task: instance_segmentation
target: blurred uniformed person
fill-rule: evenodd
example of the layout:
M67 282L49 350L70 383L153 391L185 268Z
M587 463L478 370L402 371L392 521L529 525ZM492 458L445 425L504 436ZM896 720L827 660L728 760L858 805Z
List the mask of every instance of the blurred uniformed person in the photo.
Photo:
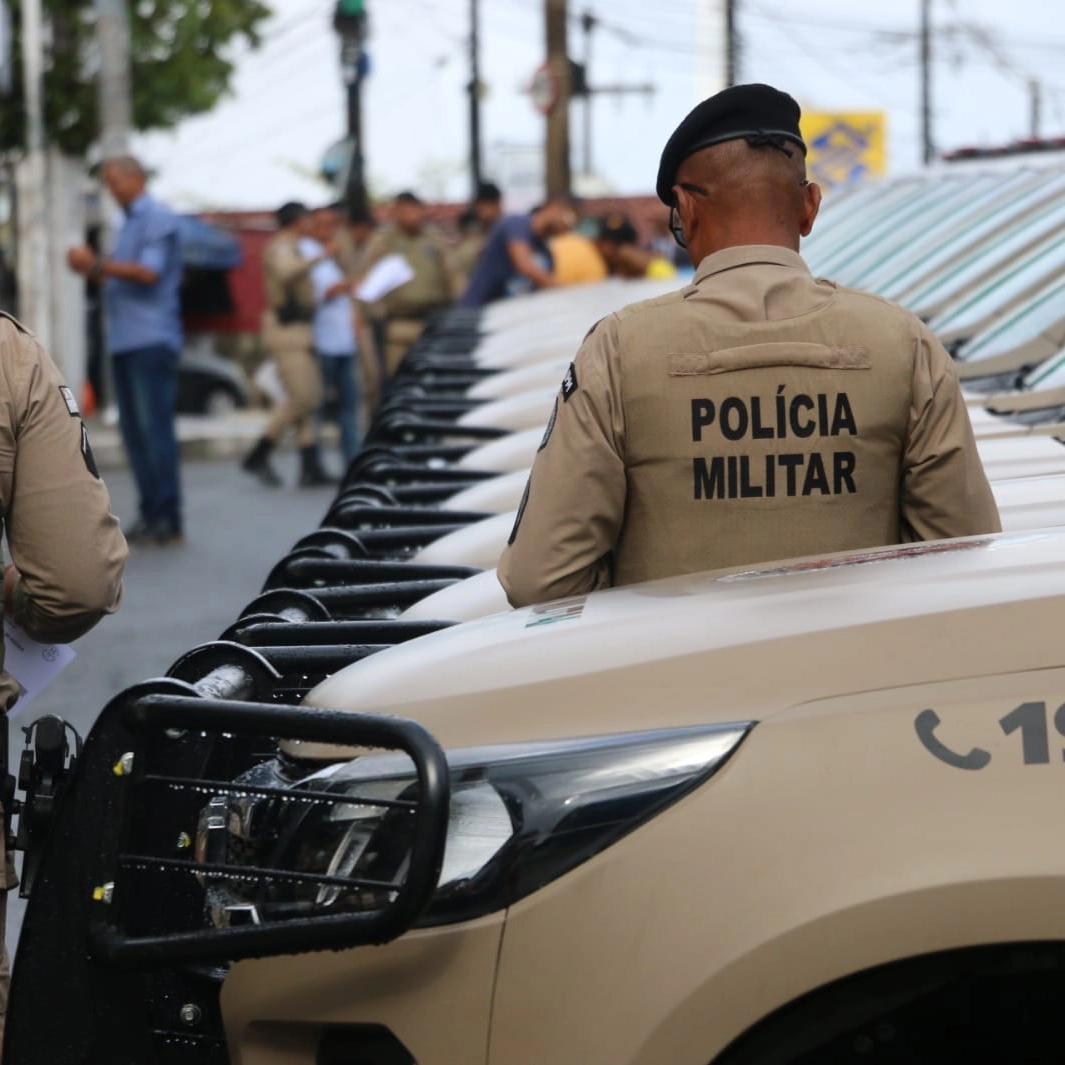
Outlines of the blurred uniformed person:
M278 232L263 251L263 265L267 302L262 325L262 343L267 354L275 360L286 397L275 409L263 435L242 462L243 468L271 486L281 485L281 479L270 462L271 453L288 428L295 429L301 457L300 486L312 486L333 483L322 467L318 449L318 428L316 415L323 396L321 373L313 349L312 320L316 305L310 275L314 267L332 256L337 248L330 246L317 258L306 258L300 253L299 242L307 227L308 211L301 203L286 203L277 212Z
M427 223L424 203L413 192L401 192L395 199L392 221L380 227L368 244L363 262L363 270L368 271L385 256L399 255L409 264L414 277L386 295L374 308L373 313L384 318L385 346L385 371L387 379L393 375L406 352L424 330L428 317L435 311L451 304L458 294L459 276L451 251L440 231Z
M356 314L356 327L358 347L362 429L366 430L380 402L383 371L383 361L380 352L383 347L384 322L372 321L364 314ZM377 225L374 216L366 208L354 207L348 211L346 229L342 229L339 238L340 249L336 260L355 287L365 274L364 266Z
M471 206L459 219L461 238L454 252L455 260L462 277L464 290L492 230L503 217L503 202L501 189L493 182L481 182L478 186Z
M119 606L127 546L94 459L75 399L48 355L16 321L0 312L0 512L11 557L4 574L3 608L33 639L46 643L66 643L82 635ZM0 1038L6 1009L9 977L8 957L3 943L7 895L0 892ZM6 714L20 697L18 680L2 669L4 652L0 641L0 706ZM17 884L4 836L0 831L5 893Z
M797 251L818 213L822 193L806 179L798 106L791 97L766 85L733 86L698 105L673 134L664 150L655 191L673 213L672 225L697 268L693 283L676 293L625 308L598 323L586 339L562 383L499 574L511 603L521 605L666 576L796 556L999 531L999 517L982 467L952 361L930 331L914 315L884 300L813 278Z

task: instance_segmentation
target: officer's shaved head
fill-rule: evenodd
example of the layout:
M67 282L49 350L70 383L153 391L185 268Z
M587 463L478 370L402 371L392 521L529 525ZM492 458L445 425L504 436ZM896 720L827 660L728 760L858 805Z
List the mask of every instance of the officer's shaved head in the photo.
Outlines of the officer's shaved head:
M750 145L746 140L736 139L713 145L686 158L677 169L675 194L689 227L688 243L697 264L705 255L725 247L754 244L775 244L798 250L800 238L810 233L820 202L820 190L806 182L805 158L797 146Z
M748 186L752 183L758 186L797 187L806 177L805 156L797 149L762 146L754 147L739 138L712 146L695 153L683 161L678 170L677 181L711 183L723 190Z

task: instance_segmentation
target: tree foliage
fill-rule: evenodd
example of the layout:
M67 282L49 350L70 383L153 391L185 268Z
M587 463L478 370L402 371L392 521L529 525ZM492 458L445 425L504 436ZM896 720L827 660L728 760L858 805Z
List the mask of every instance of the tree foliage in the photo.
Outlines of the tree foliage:
M209 111L229 89L234 70L230 46L243 39L253 46L259 44L261 24L270 16L270 9L259 0L130 0L131 68L133 124L140 131L172 127L184 117ZM44 0L45 13L51 32L45 67L45 120L49 142L74 155L84 155L99 135L96 74L100 66L93 5L85 0ZM14 94L0 100L0 149L17 149L25 143L25 121L19 36L20 9L17 0L13 5L15 32Z

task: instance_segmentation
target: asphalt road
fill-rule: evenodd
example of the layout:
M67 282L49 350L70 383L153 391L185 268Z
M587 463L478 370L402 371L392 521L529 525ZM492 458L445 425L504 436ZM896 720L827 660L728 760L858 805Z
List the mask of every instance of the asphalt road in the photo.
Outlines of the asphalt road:
M164 674L177 657L199 644L215 639L259 592L270 569L300 537L316 529L333 498L335 489L265 488L229 461L202 461L183 464L187 542L180 547L132 549L127 565L124 598L120 610L76 643L77 658L10 726L10 753L15 767L24 742L20 727L42 714L54 713L68 720L85 736L101 708L119 691L133 683ZM130 474L123 470L104 471L114 510L127 526L136 518L136 498ZM7 940L10 950L17 940L23 906L15 891L9 897ZM290 486L296 479L295 455L282 454L276 464Z

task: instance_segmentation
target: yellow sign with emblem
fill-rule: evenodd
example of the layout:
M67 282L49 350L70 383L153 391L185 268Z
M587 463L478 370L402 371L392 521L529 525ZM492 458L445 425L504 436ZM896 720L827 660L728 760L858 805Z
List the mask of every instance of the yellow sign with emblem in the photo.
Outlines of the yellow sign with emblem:
M842 187L864 178L883 176L886 170L886 114L880 111L860 112L827 112L807 111L802 114L801 130L808 147L807 167L810 178L825 187Z

